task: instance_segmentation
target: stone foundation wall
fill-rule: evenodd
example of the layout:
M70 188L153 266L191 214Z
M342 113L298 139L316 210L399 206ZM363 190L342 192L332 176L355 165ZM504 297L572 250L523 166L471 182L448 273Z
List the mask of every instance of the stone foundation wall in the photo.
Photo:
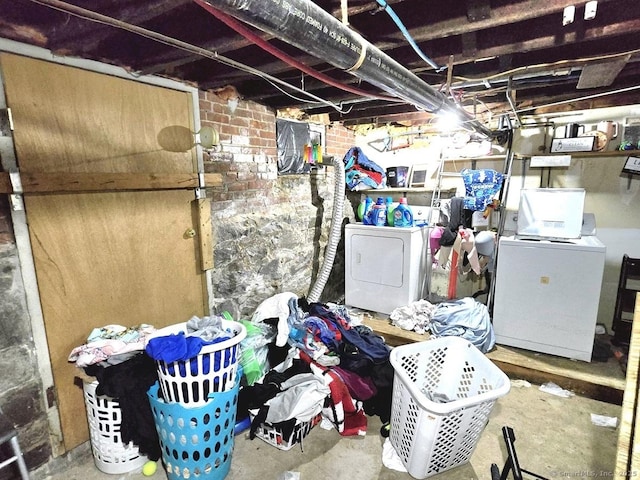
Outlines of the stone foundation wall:
M25 291L11 221L9 204L6 196L0 197L0 299L0 369L3 373L0 377L0 407L5 415L17 429L22 450L29 469L43 464L48 460L52 453L47 415L42 400L42 383L38 370L35 345L32 337L31 322L27 309ZM0 473L0 479L13 478L11 469L2 469Z
M223 173L223 186L207 189L207 196L212 199L212 217L214 236L214 269L212 273L213 309L217 312L227 310L236 318L249 318L261 301L277 293L290 292L305 297L313 286L324 258L334 207L335 173L332 166L323 167L309 174L279 176L277 170L277 151L274 113L262 106L242 101L233 115L229 114L225 103L213 93L201 92L200 100L202 124L214 127L219 133L221 145L205 153L205 172ZM331 272L320 301L338 301L344 296L344 247L340 243ZM326 153L340 159L354 143L354 133L337 124L326 126ZM342 224L354 215L352 205L345 199L344 217L337 220Z

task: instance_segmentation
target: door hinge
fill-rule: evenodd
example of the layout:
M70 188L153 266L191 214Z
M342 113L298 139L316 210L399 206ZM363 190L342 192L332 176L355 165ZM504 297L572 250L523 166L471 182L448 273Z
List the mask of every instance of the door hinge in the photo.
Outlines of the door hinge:
M47 388L46 392L47 408L51 408L55 406L56 402L55 386L51 386Z

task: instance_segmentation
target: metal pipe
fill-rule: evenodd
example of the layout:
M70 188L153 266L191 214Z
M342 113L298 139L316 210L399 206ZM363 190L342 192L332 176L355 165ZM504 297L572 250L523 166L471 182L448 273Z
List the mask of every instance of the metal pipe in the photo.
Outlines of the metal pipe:
M209 0L194 0L201 5L205 3L278 38L298 48L386 91L421 109L434 113L452 114L469 128L487 137L493 137L493 132L446 97L365 39L309 0Z

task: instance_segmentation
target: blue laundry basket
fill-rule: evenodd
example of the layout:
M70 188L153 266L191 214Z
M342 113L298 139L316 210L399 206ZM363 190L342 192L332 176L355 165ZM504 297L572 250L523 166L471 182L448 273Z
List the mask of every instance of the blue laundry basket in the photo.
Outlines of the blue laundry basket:
M232 453L234 445L234 435L240 379L238 378L231 390L210 394L210 400L206 405L199 407L187 407L179 403L166 403L158 396L159 386L157 381L147 392L159 438L163 461L169 480L180 480L184 479L221 480L225 478L230 470Z

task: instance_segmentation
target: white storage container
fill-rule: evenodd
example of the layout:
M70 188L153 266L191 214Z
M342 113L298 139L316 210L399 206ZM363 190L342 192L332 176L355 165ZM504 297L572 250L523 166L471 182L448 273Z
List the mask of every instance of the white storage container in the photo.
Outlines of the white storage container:
M413 478L423 479L445 471L469 461L488 419L496 399L508 393L511 385L507 376L470 342L459 337L443 337L397 347L391 351L390 360L394 370L394 380L391 417L390 440L408 472Z
M131 442L125 444L122 440L120 430L122 417L119 402L111 397L96 394L96 390L99 384L97 381L92 382L84 381L83 390L89 426L91 446L95 465L101 471L108 474L122 474L130 472L142 467L149 459L144 455L140 454L138 447Z

